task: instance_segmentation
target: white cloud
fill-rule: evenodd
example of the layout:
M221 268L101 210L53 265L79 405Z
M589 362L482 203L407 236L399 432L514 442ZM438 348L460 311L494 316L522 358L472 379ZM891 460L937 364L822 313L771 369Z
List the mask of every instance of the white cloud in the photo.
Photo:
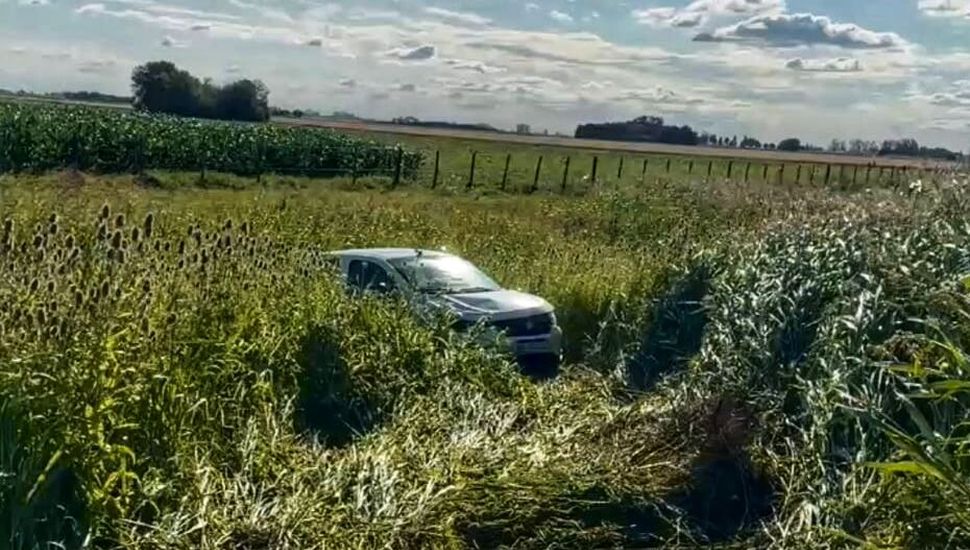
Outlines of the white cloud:
M930 104L945 107L970 107L970 80L963 80L952 83L946 90L927 95L925 98Z
M171 36L167 35L162 38L160 43L163 47L182 48L187 46L187 44L178 40Z
M670 7L660 7L633 11L632 15L638 23L655 27L668 27L686 28L695 27L701 24L704 20L703 13L691 12Z
M785 67L792 70L804 72L832 72L841 73L860 72L863 70L861 62L858 59L844 58L824 59L821 60L796 58L786 62Z
M928 15L936 17L951 17L958 18L960 17L970 19L970 0L919 0L918 6L920 10Z
M78 14L99 13L104 13L107 11L105 5L102 3L91 3L89 4L85 4L79 7L74 12Z
M696 105L705 102L701 98L685 96L674 91L660 86L656 86L652 88L638 89L631 89L622 91L612 98L616 101L623 101L646 102L652 104L679 105Z
M851 49L885 49L906 47L908 43L896 33L872 31L851 23L836 23L827 17L805 13L756 16L733 25L722 27L708 33L701 33L695 36L694 40L700 42L742 42L765 45L771 47L792 47L810 45L828 45Z
M502 67L491 66L480 61L452 59L448 59L444 63L456 70L470 71L484 74L505 72L507 70Z
M269 6L250 3L243 0L228 0L229 4L238 8L258 14L261 18L284 23L293 23L294 19L289 14L282 10ZM327 4L322 7L333 13L339 11L341 7L335 4Z
M727 16L749 16L753 15L782 13L785 9L785 0L695 0L683 8L667 7L660 7L645 9L634 10L630 13L638 23L656 27L692 28L706 23L709 18Z
M404 61L426 61L432 59L436 56L436 47L433 45L424 45L412 48L396 48L388 52L387 56Z
M574 21L573 17L569 14L558 10L551 10L549 13L550 18L560 23L573 23Z
M476 14L467 12L461 12L435 7L426 7L423 11L427 14L434 16L447 21L452 21L458 23L476 26L481 26L490 24L491 20Z

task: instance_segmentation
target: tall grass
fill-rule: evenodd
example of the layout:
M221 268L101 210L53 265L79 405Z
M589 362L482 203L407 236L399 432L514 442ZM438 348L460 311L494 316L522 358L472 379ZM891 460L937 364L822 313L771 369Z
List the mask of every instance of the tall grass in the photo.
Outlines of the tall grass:
M804 546L962 544L966 539L965 358L969 235L961 186L913 198L886 191L853 193L761 186L702 188L686 183L576 197L495 197L279 188L162 190L138 187L128 178L98 178L67 186L56 175L2 180L0 263L0 455L4 472L0 508L12 527L1 534L16 549L47 543L136 548L524 547L687 546L713 543L787 547ZM442 326L420 326L403 304L349 299L320 263L324 249L379 245L446 247L475 261L505 284L544 295L557 307L567 335L569 363L555 382L533 383L504 356L471 345Z

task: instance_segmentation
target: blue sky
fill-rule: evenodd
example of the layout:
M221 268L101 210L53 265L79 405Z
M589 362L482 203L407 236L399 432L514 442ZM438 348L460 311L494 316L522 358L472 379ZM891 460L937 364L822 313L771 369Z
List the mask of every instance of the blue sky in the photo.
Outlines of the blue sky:
M772 141L794 134L824 145L833 137L876 139L907 136L964 150L970 149L970 0L465 0L366 0L323 2L308 0L0 0L0 87L44 91L91 89L126 94L132 67L147 60L166 59L218 82L244 77L262 79L271 89L271 102L279 106L349 111L381 118L407 115L511 126L518 122L570 133L578 122L625 119L648 113L722 134L752 134Z

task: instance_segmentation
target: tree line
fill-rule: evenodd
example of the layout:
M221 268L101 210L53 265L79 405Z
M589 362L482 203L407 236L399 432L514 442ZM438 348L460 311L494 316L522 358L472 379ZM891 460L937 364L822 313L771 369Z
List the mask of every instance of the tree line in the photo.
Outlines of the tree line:
M269 89L259 80L242 79L220 86L207 79L202 80L179 68L169 61L153 61L136 67L132 74L132 105L136 110L202 118L261 122L269 120L270 110L268 103Z
M620 141L633 141L687 145L699 145L699 138L698 133L688 126L674 126L666 125L662 117L652 116L642 116L629 121L582 124L577 127L575 134L575 138Z
M738 136L721 136L704 132L698 132L689 126L666 125L662 116L641 116L629 121L581 124L576 128L575 138L672 144L679 145L698 145L733 148L774 150L795 152L802 151L821 152L827 149L806 142L796 137L786 138L777 143L765 142L746 135L739 140ZM963 158L963 154L940 147L923 147L912 137L898 140L886 140L880 143L858 139L847 141L834 139L828 148L828 152L868 156L905 156L956 161Z

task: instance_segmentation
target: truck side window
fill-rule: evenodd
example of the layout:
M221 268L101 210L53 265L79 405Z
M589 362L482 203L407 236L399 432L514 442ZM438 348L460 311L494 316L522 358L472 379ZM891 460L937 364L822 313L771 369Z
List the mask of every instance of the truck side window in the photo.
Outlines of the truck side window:
M372 262L361 260L352 260L348 267L348 284L352 287L362 291L381 293L387 293L394 290L394 283L384 268L377 264Z

